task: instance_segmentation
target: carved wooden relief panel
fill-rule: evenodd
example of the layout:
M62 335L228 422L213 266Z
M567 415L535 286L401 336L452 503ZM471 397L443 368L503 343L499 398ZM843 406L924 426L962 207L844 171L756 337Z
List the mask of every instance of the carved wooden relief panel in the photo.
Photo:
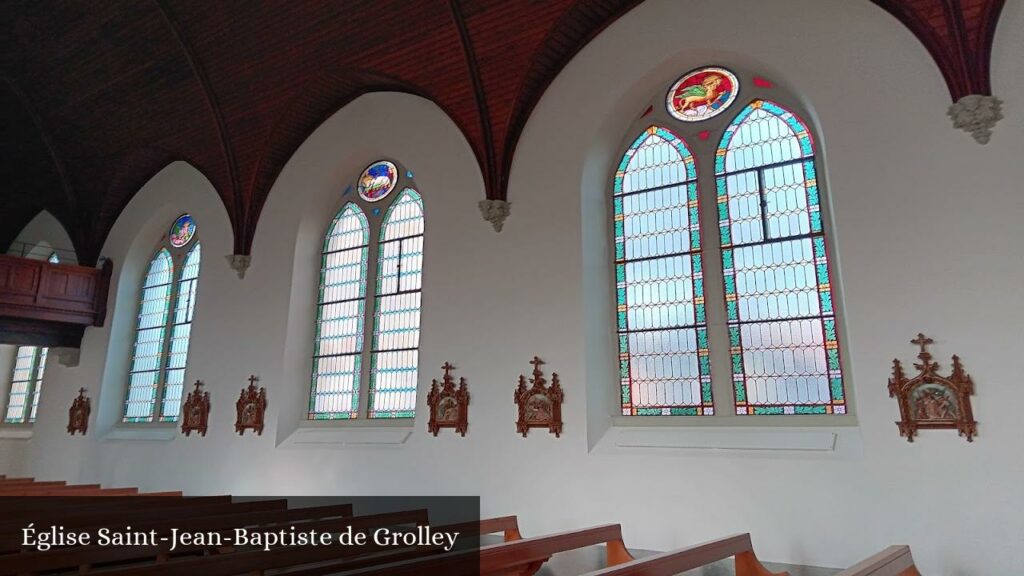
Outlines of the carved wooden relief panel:
M208 425L208 418L210 410L210 397L209 392L200 390L204 384L198 380L194 384L195 390L189 393L182 409L182 431L186 436L190 435L192 431L196 431L200 436L206 436Z
M535 356L530 363L534 366L529 382L531 386L527 387L527 380L524 376L520 375L514 399L518 407L517 432L526 437L530 428L547 428L550 433L560 437L563 425L561 415L561 408L564 396L557 373L552 373L551 385L548 386L540 367L544 362Z
M255 375L250 375L248 387L242 389L240 396L236 403L236 418L235 429L241 436L246 429L251 429L261 436L264 426L264 416L267 400L265 388L255 386L258 379Z
M974 419L970 399L975 387L971 377L965 373L957 355L952 356L952 372L947 378L937 373L939 365L933 361L926 347L934 341L920 333L911 342L920 346L919 361L914 364L919 373L911 378L907 378L898 359L893 360L893 373L888 385L890 397L897 397L899 405L901 420L897 422L901 436L905 436L912 443L919 429L955 429L971 443L977 432L977 423Z
M91 411L91 402L89 398L85 396L86 388L80 388L78 396L74 399L69 412L69 420L67 428L67 432L72 435L79 431L84 436L87 431L89 418Z
M447 362L441 367L444 371L443 382L440 386L436 379L432 381L431 389L427 399L430 412L430 418L428 424L428 430L436 437L441 428L454 428L455 432L465 436L468 428L468 411L469 395L465 378L460 378L458 387L455 386L454 379L450 373L454 366Z

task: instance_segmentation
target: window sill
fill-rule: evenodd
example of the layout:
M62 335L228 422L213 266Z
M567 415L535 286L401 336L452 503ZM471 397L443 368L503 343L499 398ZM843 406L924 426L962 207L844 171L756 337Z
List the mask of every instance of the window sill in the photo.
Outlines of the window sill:
M139 424L137 425L118 425L112 428L102 439L104 441L169 441L178 436L179 432L177 424Z
M592 454L631 455L643 454L656 455L699 455L752 458L859 458L862 454L862 441L859 428L852 426L791 426L737 425L733 422L717 423L710 425L638 425L634 422L624 426L616 418L591 450Z
M0 426L0 439L19 440L30 440L33 434L33 430L31 426L19 425L7 425L3 426Z
M311 448L398 447L404 445L413 433L413 418L407 421L382 423L359 421L345 422L341 424L333 422L314 422L304 423L277 445L281 448Z

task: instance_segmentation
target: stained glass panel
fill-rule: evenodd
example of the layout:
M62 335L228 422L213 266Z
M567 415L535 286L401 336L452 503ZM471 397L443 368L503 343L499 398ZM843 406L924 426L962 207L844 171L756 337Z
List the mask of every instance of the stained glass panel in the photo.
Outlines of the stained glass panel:
M167 355L160 421L168 422L176 421L180 412L192 321L194 313L195 301L201 257L201 244L196 243L186 256L177 287L175 307L171 327L171 337Z
M8 423L21 423L26 421L26 415L30 409L30 397L39 359L39 347L29 346L21 346L17 349L15 365L13 370L7 407L4 421Z
M613 198L619 363L622 415L713 415L699 222L699 202L694 161L684 142L665 128L653 126L643 132L625 153L615 177Z
M755 100L741 112L725 131L716 156L716 179L726 307L737 414L806 414L846 412L828 260L821 217L812 139L806 125L791 112L769 101Z
M194 219L188 214L181 214L172 225L169 232L168 239L172 247L179 248L186 246L192 239L196 231L196 227Z
M706 67L689 72L679 79L670 89L666 99L667 110L674 118L686 122L696 122L711 118L725 111L734 102L739 90L739 82L735 75L724 68Z
M360 176L357 186L360 197L369 202L375 202L384 199L391 193L398 181L398 171L395 165L387 161L378 161L367 167Z
M374 338L371 356L369 398L369 418L409 418L415 415L417 380L422 278L424 221L422 199L415 190L406 187L385 214L378 247L378 272L376 288Z
M336 216L325 238L323 247L310 402L308 417L312 419L348 419L357 417L359 400L359 385L363 347L364 313L369 234L369 224L363 211L356 204L348 203Z
M153 422L161 370L163 361L174 269L170 253L165 249L161 249L150 262L143 285L138 314L136 334L129 374L128 390L123 421L128 422Z

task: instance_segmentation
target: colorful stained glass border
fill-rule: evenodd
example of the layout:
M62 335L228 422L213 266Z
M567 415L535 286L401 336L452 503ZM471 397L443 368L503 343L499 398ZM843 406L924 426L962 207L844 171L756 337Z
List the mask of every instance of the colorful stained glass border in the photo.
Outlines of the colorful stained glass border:
M806 124L791 112L772 102L758 99L753 101L738 114L724 132L717 151L715 165L723 279L729 337L732 378L736 413L743 415L821 414L843 414L847 413L827 250L824 236L812 138ZM738 299L729 208L729 200L724 162L728 146L742 122L756 109L761 109L783 120L792 130L798 141L803 158L805 182L806 203L811 225L815 270L822 325L831 402L826 404L749 405L747 401L745 372L739 322Z
M681 416L714 415L711 382L710 360L706 319L706 308L703 284L703 270L699 218L699 194L695 161L689 149L682 139L666 128L654 124L643 131L632 143L625 153L617 169L613 184L613 227L615 254L616 314L617 330L627 330L627 307L625 269L625 243L623 193L623 181L630 162L637 151L651 136L656 136L671 144L680 155L685 167L686 179L677 185L686 186L689 223L696 223L690 230L690 243L693 271L692 278L694 294L695 319L698 345L698 365L701 388L701 406L689 406L639 408L632 405L630 360L628 333L617 333L618 349L621 413L627 416Z
M773 102L761 99L755 99L742 110L737 115L725 130L718 146L715 159L715 175L721 175L725 173L725 158L730 143L736 132L747 117L757 109L761 109L781 119L790 127L797 138L802 155L805 157L814 156L814 146L811 134L805 123L793 113Z

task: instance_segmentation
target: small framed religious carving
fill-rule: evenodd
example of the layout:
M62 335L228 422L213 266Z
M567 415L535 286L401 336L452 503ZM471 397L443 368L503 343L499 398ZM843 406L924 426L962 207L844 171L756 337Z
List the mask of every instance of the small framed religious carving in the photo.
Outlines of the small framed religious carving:
M183 407L182 413L183 417L182 428L183 433L188 437L194 430L201 436L206 436L208 425L208 419L210 408L210 397L209 392L200 390L204 384L198 380L194 384L195 390L189 393Z
M888 384L889 395L898 399L901 418L897 423L901 436L905 436L912 443L919 429L955 429L971 443L977 432L977 423L973 418L970 398L975 388L971 377L965 373L957 355L952 355L952 370L949 377L938 375L938 363L933 361L926 347L934 341L920 333L911 342L918 345L921 350L917 357L920 361L913 364L919 372L915 377L907 378L898 359L893 360L893 372Z
M433 380L427 400L430 411L430 418L428 424L428 430L436 437L441 428L454 428L455 432L465 436L468 428L468 413L469 395L465 378L460 378L457 389L450 371L455 367L447 362L441 367L444 371L443 382L440 386L437 380Z
M236 418L235 429L241 436L246 429L252 429L257 435L261 435L264 427L264 415L267 402L266 389L262 387L257 388L258 377L250 375L248 387L242 389L240 396L236 403Z
M562 431L561 409L564 397L557 373L552 373L551 385L549 387L539 366L545 363L535 356L530 363L534 366L529 382L532 386L527 387L527 380L524 376L520 375L514 399L518 407L517 432L526 437L530 428L547 428L549 432L559 437Z
M89 418L91 411L91 402L89 398L85 396L86 388L80 388L78 396L74 399L69 411L69 420L67 428L67 432L72 435L79 431L84 437L87 431Z

